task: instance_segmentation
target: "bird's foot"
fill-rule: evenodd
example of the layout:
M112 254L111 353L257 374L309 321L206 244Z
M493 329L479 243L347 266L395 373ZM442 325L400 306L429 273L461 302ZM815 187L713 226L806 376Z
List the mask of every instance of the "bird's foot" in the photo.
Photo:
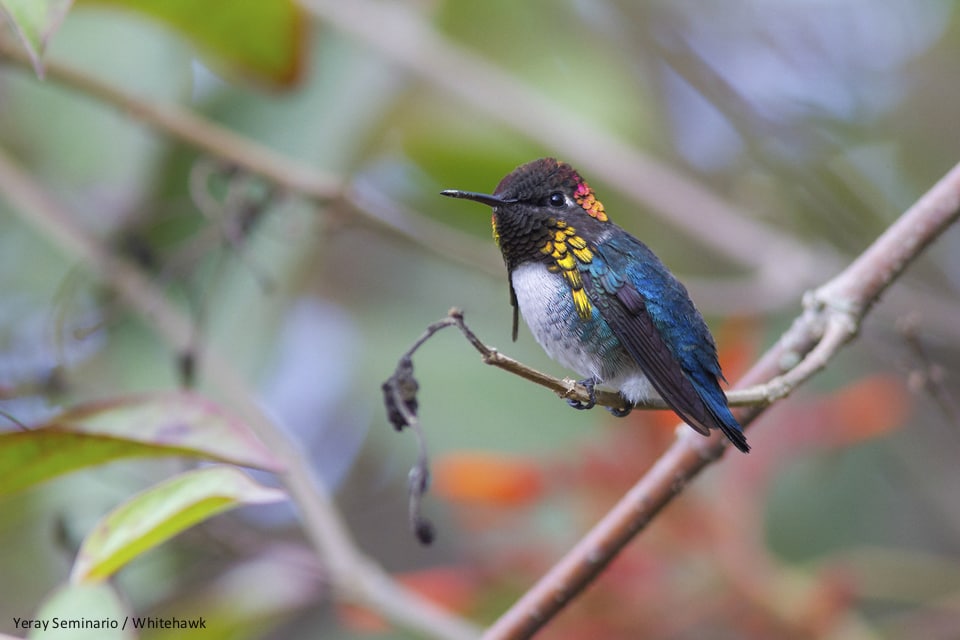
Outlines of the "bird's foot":
M593 378L587 378L579 381L580 384L587 388L589 398L586 403L573 399L568 399L567 403L572 407L579 410L585 410L592 409L596 404L596 395L595 386L597 381Z
M606 407L609 412L614 416L620 418L625 417L631 413L633 409L633 406L627 402L627 407L623 408Z

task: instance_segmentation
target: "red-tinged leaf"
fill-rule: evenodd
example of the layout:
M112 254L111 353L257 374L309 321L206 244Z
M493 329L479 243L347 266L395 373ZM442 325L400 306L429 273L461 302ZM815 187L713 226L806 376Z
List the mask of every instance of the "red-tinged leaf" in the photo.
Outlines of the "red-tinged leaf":
M215 0L79 0L79 4L104 4L139 12L167 24L194 44L200 53L212 59L211 66L276 86L291 86L298 80L306 47L306 27L303 9L293 0L263 0L257 1Z
M130 561L190 527L223 512L243 505L272 503L286 499L286 494L280 490L262 486L234 467L216 466L183 473L136 495L113 510L101 519L82 543L71 574L71 582L99 582L108 578Z
M757 434L756 449L764 452L762 456L751 456L751 464L737 465L740 470L752 474L747 486L764 486L766 476L777 471L781 460L796 456L798 452L817 449L846 447L885 435L906 424L911 397L902 381L892 376L874 375L854 382L826 397L797 397L776 405L762 419L776 425L776 434L762 429Z
M477 452L466 452L446 455L434 462L433 485L438 494L452 500L501 506L514 506L530 502L542 494L544 482L541 470L534 462L519 458L509 458L503 455Z
M828 428L821 434L823 442L839 447L851 445L882 436L904 425L909 411L910 396L902 381L892 376L884 375L874 375L855 382L838 391L826 404L827 415L826 424Z
M467 612L475 603L481 586L472 571L465 567L436 567L428 569L396 575L397 581L435 603L452 612L463 613Z
M279 463L273 455L256 437L243 420L220 405L193 392L171 392L128 396L118 399L94 402L73 408L50 421L49 426L71 431L119 437L162 446L173 446L205 452L216 458L227 459L241 465L276 470L280 469Z
M210 459L275 471L282 469L281 464L252 433L244 422L215 403L191 393L170 393L155 395L133 396L81 405L67 410L34 430L0 433L0 495L10 494L65 473L123 458L178 455Z

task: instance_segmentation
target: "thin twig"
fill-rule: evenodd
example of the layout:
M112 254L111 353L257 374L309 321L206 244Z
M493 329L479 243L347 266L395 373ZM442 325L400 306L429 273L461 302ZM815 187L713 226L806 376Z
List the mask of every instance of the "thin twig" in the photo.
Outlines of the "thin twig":
M29 431L30 427L25 424L10 413L4 410L0 410L0 417L5 419L12 423L18 428L22 431Z
M567 159L576 158L576 167L614 187L640 205L732 261L753 269L751 280L740 291L750 290L752 302L738 309L748 309L761 297L769 307L780 301L778 308L841 269L845 259L832 249L803 243L760 221L764 218L730 203L686 174L648 155L564 107L562 103L539 94L510 73L438 33L424 13L418 14L410 4L365 1L300 0L301 4L319 18L350 35L399 66L405 68L467 106ZM960 306L918 289L902 287L891 297L900 312L923 305L936 320L939 330L957 336L956 318ZM718 299L708 291L696 298L703 303ZM729 306L721 303L712 309L718 312Z
M418 460L411 469L409 477L409 512L411 529L422 544L431 544L434 538L434 527L421 513L422 499L428 489L430 474L425 434L417 414L418 405L416 395L419 385L414 376L412 359L415 352L439 331L448 327L456 326L466 339L481 355L482 361L553 391L561 398L582 403L591 402L624 413L629 409L671 409L660 397L652 397L633 405L628 405L619 393L595 388L593 394L580 382L568 378L560 379L541 372L501 353L483 342L466 324L462 310L453 307L444 318L428 326L423 333L399 359L395 371L382 385L385 405L389 421L399 430L410 427L417 441L419 450ZM764 386L729 393L730 403L740 406L766 405L786 395L792 387L788 382L777 385Z
M116 108L133 119L229 163L261 175L280 187L321 202L342 199L359 213L357 220L368 222L444 258L495 274L502 269L489 245L405 207L370 185L343 185L338 177L319 172L316 168L280 154L177 105L154 103L49 56L45 60L48 78ZM610 136L591 137L589 147L574 147L568 133L587 131L587 124L567 112L562 119L540 117L544 114L534 108L536 126L528 132L552 149L555 142L568 141L557 148L599 176L604 176L620 188L636 186L637 177L649 177L649 188L660 191L655 209L672 218L698 212L698 218L681 225L702 240L702 215L716 221L723 211L739 217L741 213L681 175L632 149L626 151L636 161L621 167L603 145L612 141ZM748 299L737 304L737 312L781 308L822 272L824 278L838 260L817 252L796 267L785 268L778 252L773 250L776 268L758 268L754 277L736 282L684 278L702 307L721 314L728 313L736 292L751 291ZM902 288L890 297L901 311L923 306L936 330L953 336L957 331L957 305L921 290ZM457 61L465 55L469 66L479 65L498 82L529 94L529 90L477 57L468 55L451 42L442 39L434 42L452 72L440 85L458 96L469 88L452 89L446 85L464 85L470 77ZM526 135L526 122L518 109L501 100L489 105L486 96L482 101L493 116ZM711 225L711 229L722 228L735 240L730 248L742 254L743 247L772 246L761 236L741 235L741 226ZM18 46L0 37L0 60L10 60L29 73L30 61ZM407 64L431 78L443 70L434 67L436 58L411 54L396 59ZM356 34L363 39L397 37L391 30L378 36L375 28ZM808 248L793 242L785 255L801 256ZM419 47L418 39L411 44L393 43L390 47ZM643 202L643 195L627 188L626 193ZM541 98L533 94L529 101L534 107ZM487 97L501 95L492 89L485 92ZM669 183L657 176L666 171ZM688 199L671 200L678 193ZM787 280L776 274L789 273Z
M921 198L845 270L808 296L805 312L737 383L738 389L763 384L775 389L793 389L821 369L855 335L864 317L883 292L902 274L906 267L960 215L960 165L956 166ZM661 456L654 465L590 532L488 629L483 637L489 640L527 638L541 628L598 576L619 552L702 470L721 456L726 445L719 432L706 439L684 430L676 443ZM764 411L763 405L735 412L745 428Z
M465 322L462 310L455 308L450 310L444 319L428 327L427 331L431 336L430 328L441 324L445 327L453 325L457 326L466 339L481 355L482 362L518 376L552 391L561 398L586 403L591 399L590 393L585 385L571 378L558 378L542 372L508 356L481 341ZM751 406L770 403L784 397L788 393L772 385L762 385L749 389L733 390L727 393L728 406ZM628 405L619 393L598 388L594 390L595 404L621 411L628 409L653 410L671 410L670 406L661 398L657 397L647 398L635 405ZM421 337L410 352L419 348L429 335Z
M709 440L698 437L683 437L637 486L636 503L626 502L626 511L621 511L619 524L629 523L627 537L620 546L625 543L636 531L640 530L653 515L668 502L684 483L693 477L710 461L722 452L722 443L716 438ZM146 103L142 101L134 101L127 107L124 103L125 95L114 88L106 86L106 91L98 93L99 87L90 83L85 73L79 77L71 78L61 77L60 81L71 84L107 103L118 105L133 117L177 136L191 143L209 150L214 154L236 161L230 154L258 156L262 159L270 156L261 152L263 148L238 136L246 145L231 145L229 136L226 141L207 135L203 128L210 124L202 121L199 133L189 127L179 126L178 117L168 118L171 112L165 107L159 111L141 107ZM163 318L159 323L169 325L162 332L172 344L184 335L175 331L178 322L170 322L169 309L164 310L164 303L158 307L153 303L157 299L163 300L160 295L137 295L134 289L136 285L150 283L142 278L130 278L122 271L113 277L109 272L114 263L108 259L110 255L105 248L97 246L91 253L82 241L77 247L68 220L65 226L62 220L47 220L41 219L30 221L41 227L54 240L67 247L70 252L79 256L113 286L123 292L129 303L142 313L149 315L159 309L158 317ZM384 14L379 14L368 26L374 29L367 28L355 19L346 30L360 30L362 39L377 47L377 38L387 41L380 47L389 52L392 46L406 47L407 51L397 57L403 63L421 72L438 60L441 67L448 64L446 68L434 67L434 71L443 72L437 77L431 76L431 72L424 73L425 77L432 78L438 85L467 98L475 104L485 105L484 109L491 108L487 100L477 101L473 95L463 92L467 82L461 81L459 88L450 84L458 77L469 77L475 86L487 91L486 76L479 78L462 74L463 67L458 65L462 58L442 55L438 57L433 55L437 50L430 47L438 41L443 44L443 40L428 40L417 57L411 57L415 52L412 48L417 39L408 37L405 42L398 42L399 36L392 30L383 31L375 28L382 23ZM819 327L812 326L802 317L783 337L753 368L741 381L740 385L769 384L776 377L789 368L784 363L801 360L818 343L828 323L822 320L822 316L829 313L823 310L814 314L818 319ZM664 184L662 172L635 161L623 163L620 154L610 154L610 148L605 145L607 137L589 136L594 154L588 158L586 154L589 150L580 145L574 147L567 136L556 137L557 132L562 130L551 128L549 144L564 153L583 158L583 167L593 167L592 171L619 185L623 185L642 177L651 178L654 183ZM396 588L392 583L376 584L378 576L387 580L385 576L375 571L367 572L361 571L357 578L357 591L345 590L354 594L357 600L365 602L370 606L377 606L375 595L380 594L388 599L382 610L400 620L410 620L418 615L419 611L403 611L404 598L394 600L390 598ZM590 579L585 582L572 581L561 583L569 586L563 588L556 608L540 608L537 602L544 602L541 591L539 601L536 588L512 610L515 622L527 616L545 620L551 616ZM601 547L599 553L596 547L586 546L586 554L577 559L573 551L570 555L572 566L577 564L591 566L596 565L594 575L602 569L616 551L607 551L615 548L619 537L600 537L596 541L605 544L610 541L613 545ZM321 198L330 196L329 184L309 186L313 179L308 177L306 186L295 186L289 181L277 180L278 184ZM304 485L295 490L291 489L292 495L309 498L312 492L309 474L290 473ZM511 105L511 110L517 113L537 113L539 120L556 123L555 114L550 108L545 111L536 109L518 109ZM360 7L361 14L354 14L351 20L358 15L363 18L362 12L373 6L368 3L349 3L350 6L326 2L324 11L339 11L338 7L346 7L342 11L353 11L353 5L367 4L367 8ZM730 236L737 238L741 245L739 252L742 258L743 246L759 246L772 247L770 243L745 243L739 231L740 225L731 226L725 223L724 228L738 230ZM305 522L311 522L317 517L322 518L323 507L312 507L307 499L304 516ZM663 199L665 194L673 191L682 192L688 196L702 194L702 192L688 192L683 184L668 179L667 183L676 185L678 189L663 189L658 197ZM853 337L854 333L845 338L842 322L832 331L837 348ZM740 412L741 421L745 424L761 412L758 408ZM0 157L0 180L10 177L8 164ZM529 130L541 138L544 131L540 122L531 122ZM277 174L276 165L268 163L262 174L273 177ZM658 479L674 488L669 491L658 493ZM324 544L316 541L317 530L308 526L308 533L321 548ZM923 247L910 246L907 254L914 257ZM641 186L636 188L625 188L626 192L641 198L637 190L645 188ZM439 49L441 53L461 53L458 49L449 47ZM797 273L794 269L775 269L770 273ZM564 581L569 576L558 564L559 578ZM859 320L867 309L857 309L852 316ZM805 367L811 376L823 365ZM662 201L654 207L660 211L666 206L673 206ZM704 207L687 207L686 212L703 211ZM891 281L900 274L894 269L887 276ZM487 94L497 96L504 105L503 93L492 92ZM492 631L505 628L503 618ZM11 56L0 41L0 53ZM429 628L424 621L414 624L418 628ZM532 603L532 608L523 609L522 602ZM877 294L887 287L888 281L878 288ZM830 353L822 353L824 363L830 357ZM803 379L787 381L794 385L801 383ZM586 129L578 126L567 131L577 130L582 132ZM927 235L930 230L919 230L921 236ZM610 163L609 171L605 169L604 159ZM619 522L611 515L611 526ZM829 300L831 296L821 296L821 300ZM865 285L869 287L876 287L876 282ZM771 385L772 391L777 392L779 388ZM937 229L928 238L936 237ZM534 628L538 628L544 623L538 622ZM935 198L942 201L942 193ZM528 103L535 107L541 103ZM635 154L628 159L637 160ZM350 562L345 562L346 567L352 566ZM257 171L257 169L247 166L249 170ZM229 382L232 378L228 375L225 379ZM15 182L20 178L14 173ZM821 289L820 294L830 293ZM425 246L429 246L429 242L421 242ZM727 247L736 252L736 247ZM693 454L693 459L689 458L687 454ZM711 204L700 200L701 204ZM646 486L650 490L640 490ZM901 263L904 267L908 260ZM513 120L513 126L519 123ZM680 214L685 210L681 206ZM661 476L654 473L659 470ZM397 233L404 233L400 228ZM350 555L349 560L356 558ZM955 216L955 208L951 215ZM240 161L238 165L245 166ZM546 577L543 582L549 582ZM431 33L430 37L437 36Z
M315 478L309 463L283 432L265 415L245 381L238 376L235 367L208 344L193 342L196 331L192 321L168 302L162 291L131 262L114 256L106 246L74 222L74 217L49 195L32 177L16 166L6 154L0 152L0 192L24 222L31 225L69 255L77 259L117 293L132 310L136 311L176 353L195 347L204 364L206 377L273 453L282 460L286 470L279 475L300 513L303 530L329 572L333 586L340 597L374 609L401 625L435 636L456 639L474 638L478 633L472 626L394 582L380 567L367 558L355 547L348 530L324 485Z
M341 178L327 174L312 166L279 153L176 104L165 104L147 100L71 65L48 56L45 62L47 78L90 96L103 104L112 105L131 118L230 164L266 178L282 189L319 202L341 199L359 213L358 220L363 220L445 258L490 272L500 267L490 258L496 253L471 235L457 231L402 206L370 184L356 185L346 184ZM25 71L30 72L30 63L20 47L0 36L0 61L8 60L17 63Z
M283 188L322 200L336 197L341 187L340 180L308 165L296 161L176 105L148 101L82 70L47 56L45 63L47 78L65 84L95 97L101 102L119 107L129 117L157 128L214 156L233 163L251 172L265 176ZM0 38L0 56L26 65L27 61L22 50L6 38Z
M426 442L426 438L417 414L418 404L416 394L419 389L419 385L414 375L413 354L434 335L442 329L457 324L451 313L449 316L428 326L424 332L400 358L397 367L391 377L382 384L382 390L389 420L398 431L407 428L412 429L418 444L419 452L417 462L411 469L408 479L409 507L409 520L412 531L421 544L428 545L432 543L435 537L435 529L432 523L422 515L422 499L428 489L430 482L429 457Z
M336 0L301 0L301 4L317 17L360 40L365 45L382 53L387 59L407 69L481 113L511 128L518 134L577 161L577 166L611 185L701 242L735 262L778 280L780 289L805 288L840 264L838 257L815 251L750 217L686 175L626 144L622 139L570 112L559 101L547 99L510 74L443 37L407 5L357 0L342 3ZM712 225L704 226L703 219L711 219Z

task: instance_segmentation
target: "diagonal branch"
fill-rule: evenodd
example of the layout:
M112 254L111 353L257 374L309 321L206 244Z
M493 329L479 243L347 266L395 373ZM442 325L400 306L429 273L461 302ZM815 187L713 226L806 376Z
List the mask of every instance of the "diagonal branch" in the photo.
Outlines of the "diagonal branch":
M390 55L436 85L471 102L485 112L514 126L522 125L550 147L583 158L583 162L636 198L643 199L642 190L659 184L659 211L670 204L663 201L672 190L694 198L701 206L679 206L679 212L715 210L702 191L691 191L673 175L663 176L663 167L651 166L648 159L630 151L629 159L611 151L609 135L590 136L590 150L568 137L583 126L557 128L570 114L536 108L544 101L522 99L523 109L503 99L504 92L488 91L486 96L471 94L464 77L480 87L488 80L505 81L510 96L519 84L471 56L434 33L409 28L409 14L401 14L394 29L382 29L386 13L369 14L374 5L368 2L334 3L324 0L303 0L316 13ZM879 296L902 271L957 215L958 181L956 168L842 274L807 297L804 313L737 386L765 385L773 398L789 391L825 366L836 351L855 336L863 317ZM699 471L722 454L723 443L698 437L682 437L595 530L490 630L490 637L522 637L538 629L610 562L611 558ZM191 339L188 320L177 315L144 277L131 266L113 259L106 249L77 231L64 213L30 187L32 181L0 155L0 190L46 235L87 264L124 295L131 306L155 322L158 332L177 348ZM88 76L57 75L56 65L50 65L51 77L122 109L136 119L276 181L280 185L318 199L343 196L341 183L310 170L304 174L300 165L285 173L283 159L242 137L206 137L211 122L181 118L183 110L144 107L144 101L124 102L131 96L110 85L92 85ZM360 567L352 587L341 587L354 599L379 607L395 619L425 630L430 628L415 601L389 597L397 587L356 553L336 516L324 524L330 497L317 491L294 451L289 490L301 504L305 526L315 546L326 549L338 570ZM721 248L752 264L762 261L744 253L743 247L782 247L782 242L753 242L769 231L742 217L725 224L740 245ZM221 380L225 395L239 394L243 408L251 403L243 386L228 369ZM438 623L450 637L466 637L470 632L454 622L451 628ZM737 413L744 425L755 418L763 409L754 407ZM417 236L405 232L405 222L384 220L386 225L417 242ZM809 266L809 257L794 244L787 252ZM538 114L521 123L504 110L507 104L514 114ZM221 358L209 358L211 372L225 365ZM255 156L267 161L265 166L243 164ZM0 55L14 57L3 44L0 39ZM419 243L433 249L429 237ZM823 274L823 263L812 265ZM265 419L260 427L274 428ZM779 268L771 273L797 271ZM790 370L789 363L804 363Z
M307 10L454 99L561 156L577 159L577 167L602 179L628 197L734 263L751 268L751 281L738 284L738 295L750 290L749 302L737 305L740 312L763 299L766 305L784 304L844 267L845 258L829 247L811 245L790 237L705 187L694 179L634 147L564 106L561 101L548 99L503 68L461 46L431 26L428 16L407 4L352 0L299 0ZM957 304L917 288L901 287L891 301L899 315L922 304L940 331L957 336ZM721 313L732 296L712 291L713 283L697 292L696 300L711 301L711 309Z
M279 187L317 201L341 199L361 214L355 219L370 223L449 260L497 274L503 269L486 243L404 207L369 184L345 184L341 179L277 152L178 105L154 103L60 60L45 59L47 78L120 110L123 114L228 163L261 175ZM613 184L623 188L634 184L636 176L654 177L649 182L662 192L660 208L670 217L695 211L716 221L725 209L730 215L741 215L697 184L631 148L627 152L638 161L622 168L609 166L614 157L605 147L611 137L591 138L590 149L580 146L574 155L573 141L555 147L552 141L564 141L571 131L583 132L588 125L568 112L561 117L538 117L528 124L526 116L503 100L489 101L489 96L502 95L489 89L481 102L491 116L563 153L580 157L590 151L585 167L593 166L597 175L612 175L612 168L618 168ZM726 282L685 278L688 288L698 291L695 298L717 313L729 312L732 304L739 310L780 308L807 285L792 276L787 280L775 274L812 273L804 266L785 268L780 253L774 250L776 268L759 268L749 280ZM494 87L513 86L513 90L531 93L499 70L434 34L432 43L444 65L411 50L402 56L392 56L453 94L468 98L467 70L477 67L485 70L481 77L490 77ZM893 297L898 311L924 306L939 331L955 335L957 305L921 290L902 287ZM734 236L738 248L770 245L765 234L743 234L739 225L711 225L712 229L723 228ZM28 71L31 62L19 47L0 37L0 61L10 60ZM817 253L812 263L825 277L839 260ZM352 25L357 18L356 9L341 4L328 9L345 12L339 19ZM361 22L353 25L363 40L379 36ZM374 44L382 48L410 49L414 44L399 42ZM801 263L801 244L790 243L785 249ZM536 114L537 95L526 98ZM389 31L380 35L396 41L397 35ZM703 231L703 225L696 221L691 232ZM627 193L643 202L643 196L629 189ZM657 178L665 172L672 179L667 182ZM692 203L687 198L691 192L699 194ZM677 202L667 200L671 193L679 198Z
M879 298L929 244L960 217L960 165L956 166L895 222L862 255L838 275L805 297L805 311L736 385L737 389L762 384L774 390L788 392L822 369L840 348L855 337L863 319ZM534 634L595 579L627 543L650 523L694 477L723 454L725 443L719 433L705 439L685 430L679 439L585 537L486 631L485 639L526 638ZM736 413L745 428L766 409L758 405ZM790 362L799 363L784 371Z
M316 16L348 34L477 111L567 157L576 157L578 166L604 179L672 224L734 262L774 277L782 273L819 274L840 263L836 256L813 250L748 216L694 180L632 147L616 136L584 120L559 103L529 89L516 77L449 41L406 5L361 0L342 2L335 0L301 0L301 4ZM786 288L798 286L795 278L779 284ZM781 267L789 262L795 269L769 269L773 264ZM714 221L708 230L702 223L705 218Z
M477 636L473 627L396 583L379 567L357 549L343 520L326 488L314 476L308 462L277 425L265 415L245 382L237 374L234 366L208 345L196 342L196 329L191 320L170 304L160 289L132 263L114 256L104 244L77 225L70 214L5 154L0 151L0 193L25 223L31 225L68 255L74 257L120 295L127 305L139 314L174 351L181 352L189 346L199 350L207 377L228 403L242 415L256 434L284 464L286 470L279 476L299 511L303 529L330 575L330 581L340 597L374 609L402 625L434 636L466 640Z
M45 62L47 78L118 109L125 115L224 162L264 177L281 189L320 202L340 199L360 214L358 218L377 227L388 231L442 257L493 273L499 273L499 264L494 260L488 246L471 235L453 230L448 226L401 206L370 184L350 184L341 177L325 173L317 168L287 156L174 103L159 103L150 101L74 66L49 57ZM18 63L25 70L29 69L29 60L20 47L0 36L0 62L11 61Z
M318 199L329 199L339 192L340 182L337 178L327 175L315 168L287 157L246 137L208 121L204 118L174 104L156 103L142 99L115 85L67 64L48 59L45 63L47 77L91 95L103 103L117 106L126 114L136 120L147 123L216 157L227 160L248 171L265 176L281 187ZM28 61L22 49L5 38L0 38L0 59L10 59L25 65Z

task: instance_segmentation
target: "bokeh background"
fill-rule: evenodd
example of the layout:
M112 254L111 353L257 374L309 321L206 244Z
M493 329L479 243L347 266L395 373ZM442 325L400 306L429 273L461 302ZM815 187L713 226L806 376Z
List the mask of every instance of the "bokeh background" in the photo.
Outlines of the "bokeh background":
M360 547L405 584L479 624L490 623L591 526L673 441L676 419L668 412L637 412L620 421L602 411L575 412L548 392L488 367L453 329L434 338L415 357L421 412L436 479L424 507L439 529L437 543L422 549L408 531L405 482L418 450L412 436L392 431L382 407L380 385L424 327L458 306L482 340L543 371L568 375L541 352L524 326L512 345L506 278L484 208L438 197L445 187L489 192L515 166L540 156L557 155L580 169L617 223L647 242L685 283L715 332L726 377L733 382L800 312L802 293L839 271L960 158L960 13L956 2L895 0L682 2L609 0L453 1L272 3L279 13L261 16L251 3L212 2L186 16L119 0L75 3L49 41L46 56L159 105L176 103L341 183L324 199L284 188L194 148L99 98L0 57L0 152L25 170L83 227L139 266L200 326L197 338L224 353L305 452L336 499ZM956 638L960 624L960 487L956 368L960 330L960 237L954 229L931 248L869 316L861 335L818 378L772 409L749 431L752 454L730 453L686 490L588 591L542 633L545 638ZM183 360L69 255L0 196L0 410L30 425L78 402L183 386ZM218 622L205 638L410 638L374 612L336 604L290 509L272 506L224 515L185 533L123 569L114 584L131 610L151 614L199 613ZM185 467L183 461L150 458L82 471L0 501L0 632L14 633L12 618L32 615L67 576L77 546L95 519L133 492ZM195 387L209 388L199 360Z

